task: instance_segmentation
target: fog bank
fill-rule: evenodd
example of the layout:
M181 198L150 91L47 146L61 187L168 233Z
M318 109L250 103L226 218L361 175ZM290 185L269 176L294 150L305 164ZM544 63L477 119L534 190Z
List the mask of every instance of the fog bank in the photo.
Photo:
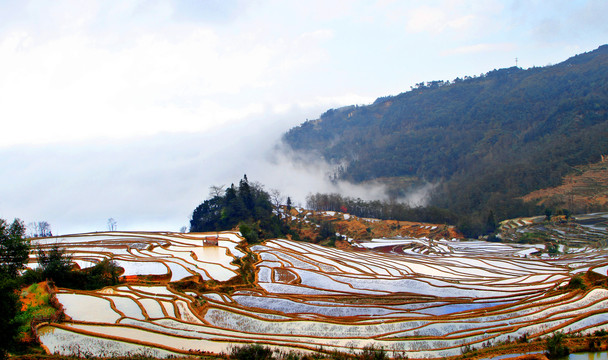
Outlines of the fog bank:
M294 109L281 115L268 115L250 119L206 133L168 133L131 139L93 140L33 146L16 146L0 149L0 165L7 176L0 178L0 217L7 219L20 218L25 222L48 221L54 234L61 234L107 230L107 219L116 219L118 230L156 230L177 231L183 226L188 226L192 210L208 197L211 186L236 184L246 173L250 181L262 183L267 190L278 189L284 197L290 196L294 204L304 205L307 194L318 192L330 192L370 200L383 199L384 187L373 185L356 185L343 181L331 182L328 176L332 171L331 165L317 159L294 161L291 152L279 144L282 133L310 116L311 110L321 114L322 109Z

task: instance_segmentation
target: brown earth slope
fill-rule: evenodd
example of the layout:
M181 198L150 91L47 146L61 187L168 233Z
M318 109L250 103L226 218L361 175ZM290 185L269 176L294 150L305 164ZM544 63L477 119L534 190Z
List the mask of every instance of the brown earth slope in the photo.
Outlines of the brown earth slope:
M457 231L454 226L443 224L435 224L403 221L363 218L339 212L325 211L313 211L309 210L292 208L283 210L286 215L285 220L293 229L297 231L302 239L308 239L314 241L319 237L319 223L328 222L332 224L336 232L343 236L357 240L366 240L374 238L391 237L404 237L425 238L437 240L442 239L463 238L462 234Z
M604 211L608 209L608 157L605 157L604 161L576 168L576 173L564 177L562 184L557 187L538 190L524 196L522 199L527 202L531 202L549 207L560 208L566 208L575 213L586 213L598 211Z

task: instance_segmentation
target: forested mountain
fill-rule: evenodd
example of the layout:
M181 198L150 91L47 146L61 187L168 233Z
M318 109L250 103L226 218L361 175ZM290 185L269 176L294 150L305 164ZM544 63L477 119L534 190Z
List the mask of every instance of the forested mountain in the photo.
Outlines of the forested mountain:
M284 141L296 151L317 152L328 161L345 164L336 175L343 179L360 182L381 178L413 177L421 180L440 184L430 204L459 213L483 215L492 210L500 219L540 211L524 204L518 198L534 190L559 185L565 175L572 171L574 166L599 161L600 155L608 153L608 44L593 51L578 55L556 65L524 70L516 67L494 70L477 77L422 83L399 95L379 98L369 106L351 106L327 111L319 119L306 122L284 134Z

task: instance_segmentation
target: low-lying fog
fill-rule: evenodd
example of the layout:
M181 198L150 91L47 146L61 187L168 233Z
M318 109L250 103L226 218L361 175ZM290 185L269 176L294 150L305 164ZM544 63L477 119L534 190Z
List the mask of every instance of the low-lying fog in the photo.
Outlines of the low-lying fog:
M193 209L208 197L210 186L237 184L246 173L249 180L261 183L267 190L278 189L284 197L290 196L295 204L304 205L307 194L318 192L334 192L365 199L381 199L385 196L383 187L356 185L344 182L332 183L327 176L331 171L331 166L321 161L294 162L286 148L279 145L281 136L285 131L306 119L317 116L324 110L315 108L315 115L299 110L284 114L251 119L205 133L169 133L128 140L113 139L32 146L23 146L0 149L0 164L5 175L0 180L0 217L11 220L17 216L27 223L37 221L48 221L54 234L108 230L108 218L116 219L118 230L158 230L177 231L183 226L187 226Z

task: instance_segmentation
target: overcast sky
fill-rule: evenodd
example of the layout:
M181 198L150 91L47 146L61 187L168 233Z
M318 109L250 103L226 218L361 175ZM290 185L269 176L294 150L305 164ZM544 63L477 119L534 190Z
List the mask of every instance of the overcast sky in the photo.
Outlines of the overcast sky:
M593 50L608 40L608 1L537 1L449 0L431 1L358 1L350 0L268 1L210 0L164 1L125 0L115 1L35 1L0 1L0 218L20 218L25 222L48 220L55 235L107 229L107 218L114 217L119 230L177 230L188 223L193 208L208 197L210 185L237 183L243 174L302 202L307 193L331 188L323 178L325 165L305 169L289 163L282 153L273 150L282 132L335 106L371 103L377 97L399 94L420 81L447 80L516 65L525 68L560 62L575 54ZM374 191L342 184L340 190L375 197Z

